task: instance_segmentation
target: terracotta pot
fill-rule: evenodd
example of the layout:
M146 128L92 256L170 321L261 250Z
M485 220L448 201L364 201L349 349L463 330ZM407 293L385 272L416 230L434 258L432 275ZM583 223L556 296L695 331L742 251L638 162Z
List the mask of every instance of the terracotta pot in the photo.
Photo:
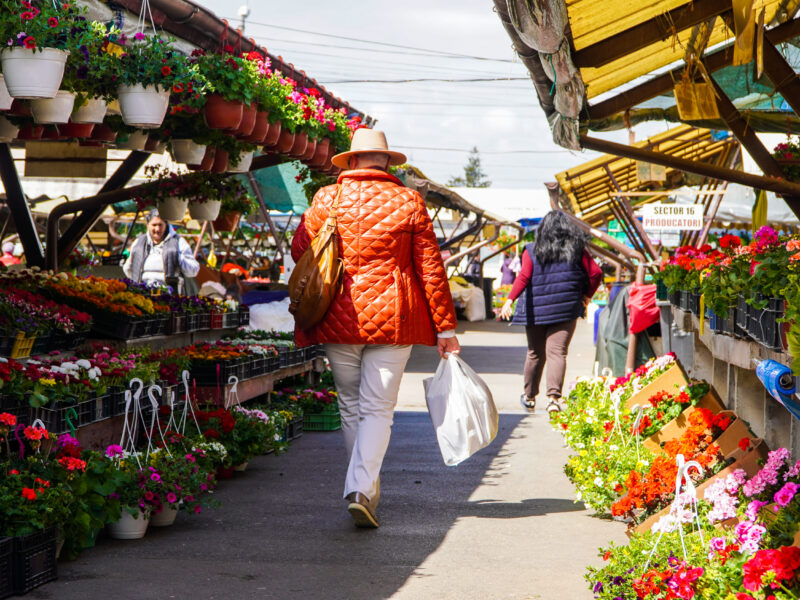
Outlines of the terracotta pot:
M264 111L258 111L256 115L253 129L250 135L243 139L244 141L256 144L262 144L265 140L269 129L268 112Z
M67 137L74 138L88 138L92 136L95 125L94 123L70 123L61 124L58 128L61 134Z
M41 139L44 132L44 125L33 126L35 125L24 125L19 131L17 135L17 139L22 140L37 140Z
M322 140L318 140L314 155L309 162L309 166L316 168L323 166L328 158L328 153L330 145L330 140L327 138L323 138Z
M275 145L274 150L280 153L286 153L292 148L295 141L295 134L291 133L288 129L284 129L282 128L278 139Z
M240 217L240 213L235 211L219 215L213 222L215 231L221 231L230 232L235 231L238 225Z
M7 114L13 116L32 116L32 112L29 103L15 98Z
M216 474L218 479L229 479L233 477L234 471L234 467L219 467Z
M103 142L114 142L117 137L117 132L111 129L108 125L102 123L100 124L96 124L93 130L92 135L92 140Z
M238 139L243 139L251 135L255 126L257 113L257 104L254 102L247 106L243 110L243 114L241 122L238 128L235 130L234 134Z
M217 148L215 153L213 165L211 171L215 173L223 173L227 171L228 167L228 163L229 153L221 149Z
M213 165L214 161L215 152L215 148L207 145L204 156L200 164L194 165L186 165L189 169L197 171L210 171Z
M305 152L308 142L308 136L303 132L295 133L295 139L293 145L288 152L289 156L296 158L302 157Z
M272 149L276 146L280 137L282 130L282 126L280 122L270 123L264 142L264 146L265 150Z
M244 105L240 102L227 101L220 94L213 94L207 97L207 101L204 110L204 118L208 127L213 129L234 130L240 126L243 116Z
M51 141L64 139L56 125L49 125L44 127L44 130L41 136L41 139Z
M302 155L301 160L307 162L311 160L315 154L317 144L317 140L309 139L307 145L305 153Z
M147 141L145 145L145 151L152 153L159 154L163 154L166 148L166 143L153 136L150 136Z

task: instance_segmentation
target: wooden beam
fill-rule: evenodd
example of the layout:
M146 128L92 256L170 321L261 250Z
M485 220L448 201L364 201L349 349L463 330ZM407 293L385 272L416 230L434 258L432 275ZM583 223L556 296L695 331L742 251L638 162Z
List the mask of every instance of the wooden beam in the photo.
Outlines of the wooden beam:
M656 42L668 39L679 32L731 10L730 0L694 0L674 9L582 49L576 52L573 57L574 64L580 68L602 66Z
M788 64L783 56L777 49L774 44L765 38L763 46L764 58L764 70L774 85L777 90L786 100L796 114L800 116L800 80L792 67Z
M684 65L622 92L617 95L587 107L590 120L607 118L657 96L670 92L674 86L674 82L680 80L685 69ZM765 39L774 44L778 44L800 35L800 17L765 32ZM703 60L708 71L712 72L723 68L732 64L733 50L732 46L728 46L722 49L707 55Z

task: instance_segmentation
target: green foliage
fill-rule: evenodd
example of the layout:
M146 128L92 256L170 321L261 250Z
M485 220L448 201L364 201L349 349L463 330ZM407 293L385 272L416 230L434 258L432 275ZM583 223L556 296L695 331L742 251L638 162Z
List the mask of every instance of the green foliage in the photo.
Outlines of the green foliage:
M478 150L475 145L471 151L467 163L464 168L464 175L453 177L446 184L452 187L463 187L486 188L491 187L491 182L486 178L486 174L482 169Z
M300 170L297 181L303 185L303 190L310 206L314 197L320 188L330 185L336 184L338 178L323 174L309 167L304 165Z
M201 50L195 50L193 54L193 61L201 77L206 81L209 93L219 94L227 101L238 101L248 105L257 99L257 90L259 86L259 76L254 62L249 60L225 53L207 53Z
M166 41L155 35L147 36L138 32L132 41L120 37L119 41L124 47L124 53L120 55L115 63L113 75L119 85L135 85L140 84L146 87L153 86L162 90L171 91L175 85L193 79L192 67L183 55L173 47L171 41Z
M74 4L64 4L52 2L38 2L36 7L27 7L18 0L0 0L0 39L2 46L31 48L39 51L44 48L69 49L71 30L76 18L83 14L86 9Z
M83 104L87 99L98 97L110 101L116 97L117 83L114 79L118 59L115 54L115 49L121 48L116 43L121 37L119 29L111 25L110 30L105 24L94 21L80 20L75 22L69 40L69 48L70 54L67 60L61 89L80 93L75 106Z

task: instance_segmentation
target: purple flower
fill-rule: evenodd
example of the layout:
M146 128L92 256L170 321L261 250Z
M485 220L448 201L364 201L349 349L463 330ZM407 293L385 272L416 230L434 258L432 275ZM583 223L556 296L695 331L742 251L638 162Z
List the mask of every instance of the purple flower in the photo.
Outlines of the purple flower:
M88 78L89 71L87 66L85 65L80 65L76 71L76 75L78 79L84 80Z
M150 475L150 480L156 482L160 482L161 480L161 478L159 474L155 472Z
M106 449L105 454L107 457L112 458L116 457L121 456L124 452L123 448L119 445L109 445Z
M141 32L137 32L134 36L134 40L139 41L146 39L146 38L145 34Z

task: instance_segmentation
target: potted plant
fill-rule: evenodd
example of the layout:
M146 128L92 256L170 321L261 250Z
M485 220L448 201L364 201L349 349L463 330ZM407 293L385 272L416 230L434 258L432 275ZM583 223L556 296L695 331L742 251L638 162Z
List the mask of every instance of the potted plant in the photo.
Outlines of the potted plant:
M194 69L191 80L184 82L180 82L174 85L169 113L164 122L162 130L165 136L170 139L169 150L174 161L190 165L199 165L205 156L206 144L201 143L198 139L206 128L202 112L206 102L206 86L205 79Z
M190 79L190 69L187 59L182 55L168 42L155 35L149 37L140 32L134 35L133 40L126 43L125 52L115 64L116 68L114 75L118 84L117 91L123 120L126 125L146 129L160 127L168 110L170 93L175 85Z
M774 147L772 155L779 164L783 173L787 180L796 182L800 180L800 142L795 138L787 135L787 141L778 144Z
M75 17L81 12L76 6L45 2L35 6L29 2L22 2L15 0L1 0L0 5L0 37L4 42L0 57L4 78L9 94L15 98L53 98L57 93L61 83L68 54L69 33Z
M180 172L173 172L162 165L150 165L145 168L145 174L148 179L149 184L142 195L136 200L140 206L149 205L155 205L164 221L182 221L185 215L188 204L188 197L184 191L185 185Z
M254 213L257 207L253 196L248 187L235 177L228 177L220 181L221 196L221 206L219 215L214 221L214 227L216 231L234 231L238 225L240 218Z
M115 475L119 480L119 485L114 493L114 497L119 500L122 509L120 519L108 525L109 534L116 539L139 539L145 536L152 511L161 511L162 505L161 493L163 489L160 473L153 466L148 466L147 458L139 452L135 455L126 452L118 445L107 446L105 454L111 462L116 471Z
M191 218L199 220L213 220L217 218L221 207L221 200L219 194L221 189L220 176L210 173L200 171L186 177L187 186L185 191L189 197L189 211Z
M192 56L199 73L207 83L209 93L204 110L205 121L209 128L232 132L238 129L242 124L245 108L255 116L255 108L254 104L258 80L257 71L248 60L232 55L232 49L228 45L223 53L207 53L200 49L193 51Z

